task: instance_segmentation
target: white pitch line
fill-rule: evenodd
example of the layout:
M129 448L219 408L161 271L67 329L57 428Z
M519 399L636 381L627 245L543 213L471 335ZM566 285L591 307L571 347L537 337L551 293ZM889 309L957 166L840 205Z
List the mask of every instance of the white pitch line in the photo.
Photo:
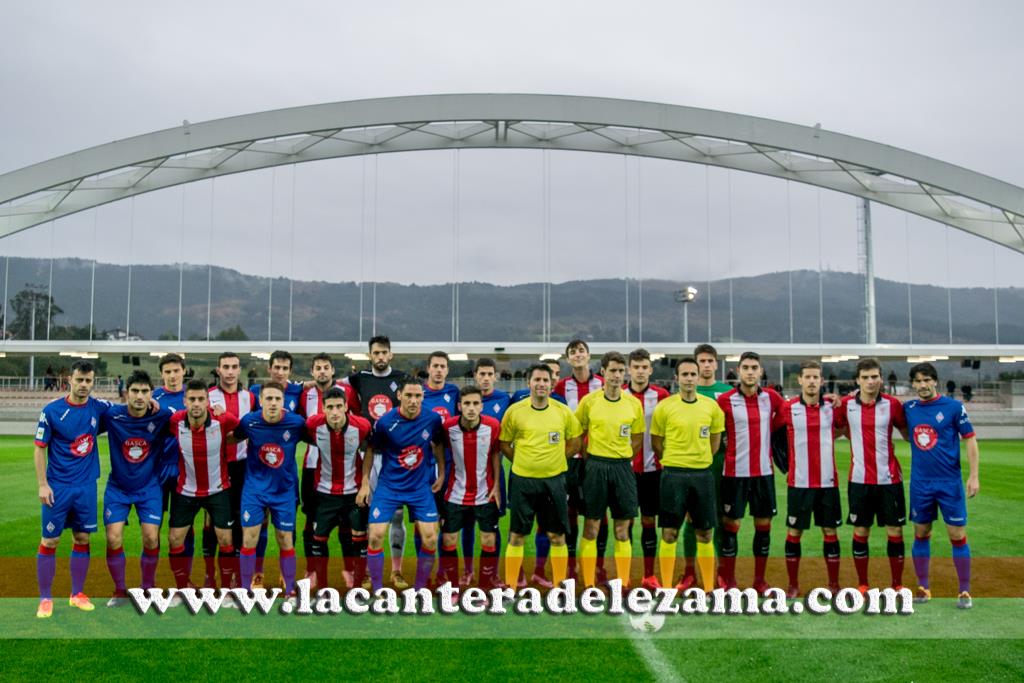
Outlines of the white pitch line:
M636 652L657 683L685 683L685 680L660 651L649 636L633 629L627 617L623 617L628 636Z

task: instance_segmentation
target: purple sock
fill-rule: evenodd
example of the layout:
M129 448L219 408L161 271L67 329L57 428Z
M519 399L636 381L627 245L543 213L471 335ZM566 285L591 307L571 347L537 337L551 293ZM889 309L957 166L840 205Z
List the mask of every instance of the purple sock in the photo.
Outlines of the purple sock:
M463 556L465 574L473 572L475 550L475 526L472 524L468 524L462 528L461 539L461 545Z
M417 566L414 587L418 589L426 587L429 583L435 559L435 550L422 549L417 556Z
M954 541L952 547L952 558L958 577L960 592L970 592L971 558L970 548L968 544L965 536L960 542Z
M281 550L279 556L279 564L282 576L285 586L285 594L289 595L294 591L294 587L296 574L296 560L294 548L287 550Z
M40 599L52 599L52 586L55 575L56 567L56 563L55 548L48 548L40 544L37 556L37 579L39 590Z
M108 570L114 583L115 591L122 592L126 591L125 571L126 565L126 559L123 547L115 550L107 549L106 561Z
M264 560L268 543L268 527L264 524L261 528L258 542L255 551L255 565L254 572L262 574L264 571Z
M141 586L144 590L155 586L155 579L159 556L159 547L154 549L143 549L143 553L140 559Z
M90 546L87 544L74 544L70 560L71 584L71 595L73 596L83 592L89 567L90 557Z
M241 587L250 591L256 563L255 548L242 548L239 560L239 569L241 581Z
M383 587L384 558L383 549L369 549L367 553L367 571L371 581L373 590L375 591Z
M194 528L189 526L185 539L183 556L187 558L187 562L186 564L188 576L191 577L192 573L194 552L195 540Z
M915 573L917 577L919 585L927 590L930 586L930 536L923 537L915 537L912 547L912 556Z

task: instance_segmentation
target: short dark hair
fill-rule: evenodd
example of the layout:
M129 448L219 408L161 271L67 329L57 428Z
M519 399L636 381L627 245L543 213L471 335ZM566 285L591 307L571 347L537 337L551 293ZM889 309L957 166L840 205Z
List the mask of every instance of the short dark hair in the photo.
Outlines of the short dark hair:
M601 357L601 368L604 369L608 367L611 362L616 362L626 366L626 360L622 353L615 351L608 351Z
M126 378L124 385L126 388L130 387L134 384L143 384L147 386L151 389L153 388L153 383L148 373L141 369L136 369Z
M629 353L628 359L629 363L645 361L651 361L651 355L645 348L637 348Z
M582 346L589 354L590 351L588 343L584 340L579 338L575 338L567 343L565 352L567 356L571 350L571 349Z
M450 362L449 354L444 351L439 350L431 353L428 357L427 361L429 366L434 358L445 358L446 362Z
M815 360L808 359L800 362L800 375L805 370L815 369L821 371L822 369L822 364Z
M95 367L89 360L76 360L71 366L70 372L72 373L78 372L81 374L86 374L91 372L95 372Z
M158 364L158 369L161 373L165 365L175 363L180 365L183 369L186 367L184 358L176 353L168 353L159 358Z
M909 378L912 382L918 374L922 374L926 377L938 381L938 374L934 365L929 362L921 362L911 367L909 373Z
M207 384L204 379L194 378L188 381L185 386L185 392L192 391L201 391L205 393L209 390Z
M482 398L482 390L478 387L474 385L466 385L460 389L460 400L468 395L480 395Z
M877 370L881 373L881 366L878 360L874 358L863 358L858 361L855 367L855 377L859 377L862 371Z
M494 360L490 358L485 357L477 360L474 367L474 373L482 367L490 367L496 369L496 364Z
M219 366L221 360L228 358L235 358L239 360L241 366L240 358L237 353L229 351L225 351L220 354L217 359L217 365Z
M756 352L752 351L746 351L741 354L739 358L739 362L741 363L745 360L755 360L760 364L761 359L760 355Z
M273 389L281 392L283 396L285 392L285 388L283 384L275 381L268 381L262 385L260 393L262 394L268 389Z
M693 357L695 358L702 354L708 354L713 355L717 360L718 353L714 346L707 343L703 343L696 346L693 351Z
M548 374L549 379L553 377L550 367L545 364L537 362L539 363L534 363L529 366L526 371L526 375L527 381L531 380L534 373L538 371L544 372Z
M330 387L324 394L322 400L325 402L331 399L337 399L348 400L345 391L340 387L335 385Z
M268 367L272 366L275 360L287 360L290 368L294 367L294 358L290 352L283 350L276 350L271 353L268 359Z
M400 379L396 380L396 386L395 391L397 395L407 386L414 385L422 387L422 381L415 377L407 375Z
M675 372L677 376L681 365L685 364L691 364L699 368L696 358L691 356L679 358L675 365Z
M333 366L333 359L327 352L321 352L316 354L311 358L310 364L311 368L317 361L326 361Z
M386 335L375 335L370 338L368 344L368 349L372 350L373 345L381 345L385 347L390 350L391 348L391 342L390 338Z

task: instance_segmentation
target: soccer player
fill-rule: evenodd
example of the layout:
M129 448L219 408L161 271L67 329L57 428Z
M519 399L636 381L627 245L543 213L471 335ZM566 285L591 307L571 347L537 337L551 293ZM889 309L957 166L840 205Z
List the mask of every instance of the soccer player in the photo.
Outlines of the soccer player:
M699 366L695 359L687 356L676 364L676 375L680 394L663 399L654 409L650 427L652 447L662 467L659 498L660 506L658 515L662 531L660 547L658 553L662 579L669 587L675 576L676 548L679 531L684 519L689 518L697 533L697 557L706 592L714 589L715 553L712 541L712 529L717 525L717 514L713 472L713 454L718 448L725 425L725 415L716 401L697 392ZM648 585L658 587L656 582L648 581Z
M209 402L211 409L218 409L239 419L256 410L256 397L250 390L240 385L241 365L239 356L235 352L225 351L218 356L216 372L218 379L216 385L209 389ZM229 479L233 485L228 489L231 508L232 532L232 545L237 559L242 546L241 497L245 481L247 449L247 441L234 439L226 445ZM217 541L207 513L203 536L204 558L213 556L211 552L208 556L208 543L207 528ZM232 582L232 587L239 581L241 577L235 576Z
M561 369L559 361L555 359L549 359L541 361L551 369L552 375L553 386L559 384ZM514 392L511 397L510 403L515 403L529 397L530 393L529 387L525 387ZM552 391L549 398L563 403L567 403L566 398L556 391Z
M776 501L770 443L770 435L785 401L775 390L759 387L762 370L759 355L751 350L741 354L738 368L739 386L718 397L717 402L725 414L727 447L721 486L722 535L719 574L720 583L727 588L736 587L735 566L737 551L737 535L741 521L748 507L755 524L753 551L755 562L753 588L760 594L770 587L764 576L770 549L771 519L776 515Z
M364 462L363 480L355 502L363 507L369 504L369 543L367 566L373 589L378 591L383 585L383 540L388 524L394 524L395 511L407 505L421 535L422 546L418 554L415 588L426 587L433 567L438 533L438 515L433 494L442 488L444 476L444 457L441 448L443 420L436 412L422 410L423 390L419 381L410 377L404 377L396 381L400 406L382 415L374 425L371 437L371 451L380 455L382 464L371 502L369 479L372 461L369 451ZM432 450L437 466L436 475L429 454Z
M406 377L405 373L390 366L393 355L390 338L382 334L371 338L368 343L371 368L348 376L347 383L354 391L348 393L349 409L350 413L363 416L373 425L378 419L397 405L399 382ZM389 533L390 537L392 573L390 578L393 586L401 591L410 585L402 574L402 561L405 549L406 533L402 508L397 508L394 513ZM373 474L367 482L372 488L381 465L378 461L373 468Z
M531 532L535 517L551 541L551 557L554 583L558 584L566 578L568 566L568 551L565 534L569 526L566 483L567 458L571 458L579 449L582 430L573 412L566 405L549 400L552 374L550 368L542 364L534 364L526 371L531 393L530 399L521 401L509 407L501 424L500 447L503 454L513 462L508 487L511 518L505 564L505 580L510 583L516 581L522 566L524 537Z
M906 522L906 506L901 467L896 457L891 432L897 427L906 438L906 422L902 405L897 398L881 392L883 379L879 362L871 357L858 360L856 367L857 394L843 398L835 417L837 429L850 439L851 451L848 498L848 521L853 527L852 552L860 589L863 593L869 587L868 571L869 559L868 542L871 526L876 519L879 526L885 526L888 538L887 551L893 588L902 587L905 548L902 529Z
M980 487L978 470L979 450L974 431L964 406L958 401L937 392L938 375L931 363L920 363L911 368L909 376L918 398L907 402L904 407L912 454L910 492L911 520L914 524L915 538L912 550L913 563L919 584L916 595L916 601L925 602L931 598L929 575L931 529L940 508L952 547L952 555L959 582L958 608L971 608L970 581L971 558L966 529L967 517L966 498L976 496ZM969 467L966 492L962 481L959 440L964 441Z
M346 394L340 386L327 388L323 395L322 410L306 419L307 437L318 449L319 455L314 484L317 501L314 507L316 514L311 526L313 541L311 556L307 556L307 574L313 574L316 585L328 586L328 539L332 529L338 526L347 526L351 533L341 536L346 569L346 581L349 587L361 584L365 577L365 563L367 547L367 508L358 506L355 499L363 479L363 454L366 449L371 428L369 421L359 416L348 414Z
M572 371L570 375L559 380L553 387L553 392L565 396L567 406L575 413L581 399L589 393L600 389L603 384L602 377L593 373L590 368L590 352L588 343L581 339L573 339L566 346L565 354ZM577 548L579 514L584 514L582 492L585 464L581 453L577 453L569 464L566 481L569 498L568 506L569 527L567 536L569 557L569 574L574 577ZM607 545L608 531L607 520L602 520L597 539L598 566L597 573L600 584L606 580L603 564Z
M718 353L714 346L705 343L696 346L693 355L699 366L699 374L697 388L698 393L717 401L718 397L733 389L732 385L717 381L716 377L718 369ZM682 591L692 586L695 580L696 534L690 522L685 522L683 528L684 573L677 587ZM715 480L716 500L721 500L721 483L725 457L725 439L723 438L713 456L712 473ZM720 540L721 532L720 518L714 526L713 534L716 554L721 554Z
M171 493L168 537L170 566L178 589L190 586L190 561L183 543L199 509L205 510L210 516L219 545L221 586L229 586L238 564L232 543L232 525L229 489L231 484L227 467L228 457L227 449L228 437L238 424L238 419L229 413L215 415L210 412L208 389L204 380L192 379L184 387L186 409L175 412L171 418L169 427L179 453L177 485Z
M173 411L165 409L154 415L149 414L153 386L149 374L137 369L126 380L126 404L113 405L100 419L100 429L108 432L110 463L111 467L103 497L107 547L107 565L115 587L107 607L118 607L127 603L125 572L126 561L123 545L123 531L131 509L134 505L141 529L143 548L140 563L142 589L154 588L159 552L159 531L162 520L162 492L158 477L158 456L168 435L168 424Z
M508 393L494 387L497 378L496 365L493 359L487 358L481 358L476 361L474 372L474 383L480 388L483 404L483 414L487 415L501 421L505 411L510 404L510 398Z
M445 420L459 413L459 388L455 385L446 381L449 373L449 355L443 351L434 351L428 358L427 381L423 388L424 393L423 408L438 413Z
M640 401L645 417L645 432L642 445L636 452L632 461L642 525L641 538L643 557L643 586L649 589L660 587L655 574L654 565L657 548L656 517L659 510L660 483L662 466L655 456L651 442L650 430L653 413L658 403L669 396L669 392L662 387L649 383L653 368L649 351L639 347L628 355L629 371L629 381L623 390Z
M835 594L839 589L840 547L836 530L843 523L834 454L834 407L831 401L822 401L822 367L818 361L801 361L798 382L801 388L801 395L787 401L779 420L786 430L786 446L788 453L787 535L785 543L785 553L789 584L786 595L792 599L800 596L799 573L802 533L809 528L813 511L815 525L821 528L823 536L823 555L826 565L829 589Z
M646 426L642 405L635 397L622 391L626 370L626 358L616 350L602 355L601 366L604 381L601 391L592 392L581 399L575 413L583 432L582 440L586 445L586 475L582 483L585 515L584 530L579 552L585 586L595 586L597 551L596 540L601 523L609 509L613 520L615 539L614 555L617 573L624 586L629 586L632 547L629 537L629 526L637 511L637 488L631 465L635 452L642 447Z
M295 494L299 485L295 457L296 447L300 441L306 440L305 420L297 414L284 409L286 387L275 380L262 385L259 412L250 413L241 419L235 430L235 439L249 439L249 456L246 460L247 470L241 501L243 532L243 546L240 559L240 572L242 588L251 588L256 566L256 549L267 510L269 510L279 548L279 565L286 595L293 596L296 570L294 535L296 519Z
M80 360L71 365L69 394L47 404L41 412L34 442L34 462L41 505L41 537L37 558L37 576L40 595L37 617L44 618L52 616L52 585L56 568L56 552L63 529L71 528L74 543L70 561L71 585L70 605L86 612L95 608L83 591L89 567L89 535L97 530L96 481L100 475L96 443L102 418L111 404L90 397L96 373L91 363Z
M467 525L479 524L481 535L480 586L486 589L506 586L497 576L498 550L496 533L499 519L498 504L501 494L498 482L502 471L502 456L499 449L500 423L494 418L481 414L483 407L481 392L477 387L470 386L463 388L460 399L460 414L446 420L443 426L445 447L452 453L443 498L445 505L441 557L442 566L437 578L440 583L457 580L457 542L460 531ZM471 570L473 560L471 555L469 559Z

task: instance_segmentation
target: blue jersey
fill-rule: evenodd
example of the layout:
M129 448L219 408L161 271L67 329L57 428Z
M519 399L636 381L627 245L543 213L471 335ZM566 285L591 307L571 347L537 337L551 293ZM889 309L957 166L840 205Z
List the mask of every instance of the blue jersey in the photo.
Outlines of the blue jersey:
M460 389L455 385L447 382L441 389L435 390L423 384L424 395L422 409L438 413L444 420L460 414L459 404L460 396Z
M184 399L185 391L171 392L163 387L158 387L152 391L152 397L160 405L161 409L170 409L172 413L181 410L185 410ZM176 439L166 439L159 452L159 465L168 470L177 471L179 453Z
M41 412L35 436L35 445L48 449L47 468L47 479L50 484L81 485L98 480L100 471L96 443L97 435L102 432L101 418L112 405L107 402L89 397L84 404L77 405L69 403L66 398L56 399L45 406Z
M500 421L503 416L505 411L510 404L510 399L509 394L501 390L496 389L490 394L482 397L483 408L482 414L490 416Z
M140 491L151 485L158 485L159 465L158 460L168 434L167 425L174 411L165 408L155 415L131 416L125 404L112 405L100 421L101 429L107 429L111 469L108 478L109 483L126 492Z
M433 465L432 444L442 444L442 417L435 412L422 409L416 418L408 419L402 416L396 407L384 414L374 425L371 437L371 443L375 453L381 456L381 468L378 480L378 487L385 487L393 493L414 494L427 490L436 476Z
M516 391L511 397L510 404L514 404L530 396L530 391L527 387ZM552 392L549 396L550 398L563 404L567 404L565 397L559 393Z
M959 439L974 436L974 429L962 404L954 399L940 395L929 401L915 399L904 403L904 410L911 439L912 464L911 481L936 481L961 480L960 452Z
M245 489L276 495L297 491L298 480L295 456L296 448L305 436L305 420L296 413L285 411L277 423L267 423L260 412L250 413L242 417L238 427L233 430L236 440L249 439L245 484Z
M289 381L285 388L283 406L286 411L293 412L297 412L301 399L303 391L303 384L300 382ZM262 385L251 385L248 390L253 394L255 401L255 412L260 410L259 396Z

